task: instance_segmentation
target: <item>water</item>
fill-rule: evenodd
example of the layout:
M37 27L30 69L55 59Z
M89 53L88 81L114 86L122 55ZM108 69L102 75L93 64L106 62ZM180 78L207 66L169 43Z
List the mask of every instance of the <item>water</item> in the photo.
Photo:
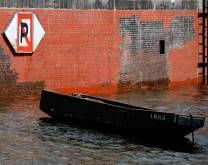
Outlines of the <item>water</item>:
M208 118L206 117L205 127L195 132L195 146L191 145L189 140L182 142L172 142L167 144L164 142L155 143L136 139L132 137L125 137L99 131L91 130L73 125L69 126L64 124L51 122L45 119L47 116L39 110L39 100L30 98L21 99L0 102L0 165L26 165L30 164L39 165L55 164L64 165L103 165L156 164L182 164L186 165L193 164L208 164ZM123 93L107 95L102 96L110 99L117 100L131 104L154 108L164 111L170 111L182 113L190 113L208 116L208 87L204 87L189 85L191 86L183 86L170 90L163 89L155 90L131 91ZM186 139L191 139L190 135Z

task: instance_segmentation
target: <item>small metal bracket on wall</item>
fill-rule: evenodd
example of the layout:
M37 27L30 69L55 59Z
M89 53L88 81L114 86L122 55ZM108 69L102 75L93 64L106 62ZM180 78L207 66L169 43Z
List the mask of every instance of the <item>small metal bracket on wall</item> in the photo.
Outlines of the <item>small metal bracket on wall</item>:
M160 40L160 54L165 54L165 40Z

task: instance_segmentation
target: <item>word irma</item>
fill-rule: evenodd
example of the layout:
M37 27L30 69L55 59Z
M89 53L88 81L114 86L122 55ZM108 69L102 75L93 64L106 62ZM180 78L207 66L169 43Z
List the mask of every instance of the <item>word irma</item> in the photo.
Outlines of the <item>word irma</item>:
M166 119L165 115L155 113L151 113L150 116L150 117L152 120L165 121Z

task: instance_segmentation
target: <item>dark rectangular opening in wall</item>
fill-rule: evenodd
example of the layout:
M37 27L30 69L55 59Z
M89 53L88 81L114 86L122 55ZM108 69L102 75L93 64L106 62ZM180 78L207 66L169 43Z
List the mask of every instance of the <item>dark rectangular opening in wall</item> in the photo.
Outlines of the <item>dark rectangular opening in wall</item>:
M160 40L160 54L165 54L165 40Z

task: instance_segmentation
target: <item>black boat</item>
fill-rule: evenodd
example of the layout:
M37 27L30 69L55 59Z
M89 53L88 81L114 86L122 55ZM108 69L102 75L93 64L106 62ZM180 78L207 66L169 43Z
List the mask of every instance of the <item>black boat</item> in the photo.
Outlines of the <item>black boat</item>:
M117 131L136 135L141 137L164 138L168 138L175 139L182 138L187 135L204 126L205 117L196 116L192 115L184 115L172 113L162 112L150 109L139 107L105 99L91 96L83 94L76 94L66 95L47 90L43 90L41 95L40 108L41 110L53 118L58 120L65 121L72 123L74 122L86 126L93 126L97 128L104 128Z

